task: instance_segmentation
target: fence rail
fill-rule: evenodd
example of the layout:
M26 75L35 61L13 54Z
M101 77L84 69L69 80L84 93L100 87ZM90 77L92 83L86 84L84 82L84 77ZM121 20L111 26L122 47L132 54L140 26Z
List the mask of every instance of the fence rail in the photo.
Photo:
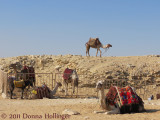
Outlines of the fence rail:
M146 80L139 80L115 79L107 79L109 80L105 80L105 92L107 92L111 85L119 86L120 87L124 87L128 85L133 87L136 88L136 91L138 95L144 99L146 99L152 95L156 96L156 94L160 93L160 83L153 79L148 81ZM76 96L81 98L82 97L97 97L97 93L95 89L96 83L99 80L103 80L103 78L96 78L96 80L94 79L94 81L85 74L79 74L78 77L79 77L78 96L77 95L72 93L72 87L69 83L69 87L68 91L69 95L67 97L76 97ZM36 82L36 86L41 86L44 82L52 91L55 86L56 82L60 82L62 83L62 87L57 91L56 96L59 96L66 97L65 94L66 93L62 92L64 88L63 82L62 73L33 73L35 74ZM0 90L6 94L8 93L7 90L8 88L7 79L10 74L5 73L2 71L0 71ZM21 74L23 73L18 73ZM92 77L94 78L94 76Z

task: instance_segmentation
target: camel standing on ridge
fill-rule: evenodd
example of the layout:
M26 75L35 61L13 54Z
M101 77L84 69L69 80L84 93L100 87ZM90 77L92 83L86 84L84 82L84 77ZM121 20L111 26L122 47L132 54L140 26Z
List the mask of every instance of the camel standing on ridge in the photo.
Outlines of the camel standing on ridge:
M120 95L119 94L118 92L115 92L115 97L114 94L113 89L110 90L112 90L111 92L109 91L105 97L104 92L104 81L98 81L96 85L96 88L99 93L99 97L101 108L105 110L106 111L108 111L104 113L107 114L116 114L125 113L129 112L128 113L136 112L140 113L138 112L143 112L145 111L144 107L143 102L140 97L138 98L139 102L135 104L123 106L120 107L118 103L115 103L116 98L117 100L116 95ZM112 96L114 101L110 101L112 100L108 99L107 96L109 93L111 97ZM96 112L99 113L103 113L101 112ZM115 86L114 86L115 88L117 87Z
M100 52L100 58L101 56L101 52L100 48L108 49L113 46L110 44L104 45L106 46L102 45L102 44L99 39L100 38L90 38L88 42L84 45L86 45L86 57L88 53L88 56L90 56L89 51L91 46L91 48L96 48L97 50L96 57L98 53L99 50Z

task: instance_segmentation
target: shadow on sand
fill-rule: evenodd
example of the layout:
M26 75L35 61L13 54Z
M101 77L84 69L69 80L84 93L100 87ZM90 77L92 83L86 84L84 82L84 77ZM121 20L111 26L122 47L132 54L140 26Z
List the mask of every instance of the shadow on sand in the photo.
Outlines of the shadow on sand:
M152 113L160 111L160 109L148 109L147 108L146 113Z

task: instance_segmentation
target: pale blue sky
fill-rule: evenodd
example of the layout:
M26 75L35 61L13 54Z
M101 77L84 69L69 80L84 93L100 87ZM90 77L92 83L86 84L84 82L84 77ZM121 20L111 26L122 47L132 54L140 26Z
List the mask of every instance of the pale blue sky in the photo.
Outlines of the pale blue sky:
M85 44L89 39L91 37L99 37L100 41L104 44L110 43L114 46L106 53L102 56L135 56L155 54L160 54L160 0L0 0L0 57L8 57L26 55L44 55L42 54L53 55L66 54L81 55L85 56ZM91 49L90 54L94 57L96 53L96 49ZM105 51L102 49L103 53Z

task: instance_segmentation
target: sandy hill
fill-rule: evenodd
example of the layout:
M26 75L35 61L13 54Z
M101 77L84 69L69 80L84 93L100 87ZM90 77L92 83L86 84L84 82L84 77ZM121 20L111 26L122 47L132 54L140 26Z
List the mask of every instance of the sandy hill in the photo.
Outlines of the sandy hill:
M91 84L96 82L94 81L101 79L123 79L130 80L130 81L135 79L138 80L155 80L159 81L160 75L160 56L158 55L138 56L116 57L87 57L79 55L63 55L65 56L60 55L56 56L52 55L41 55L43 56L37 55L30 55L28 56L23 56L4 58L0 58L0 65L2 70L6 72L8 72L9 68L8 66L13 63L17 62L21 64L25 64L34 66L37 73L52 73L54 72L57 65L61 66L61 67L60 71L63 72L66 67L71 68L76 68L77 71L79 75L82 75L86 77L91 80Z

